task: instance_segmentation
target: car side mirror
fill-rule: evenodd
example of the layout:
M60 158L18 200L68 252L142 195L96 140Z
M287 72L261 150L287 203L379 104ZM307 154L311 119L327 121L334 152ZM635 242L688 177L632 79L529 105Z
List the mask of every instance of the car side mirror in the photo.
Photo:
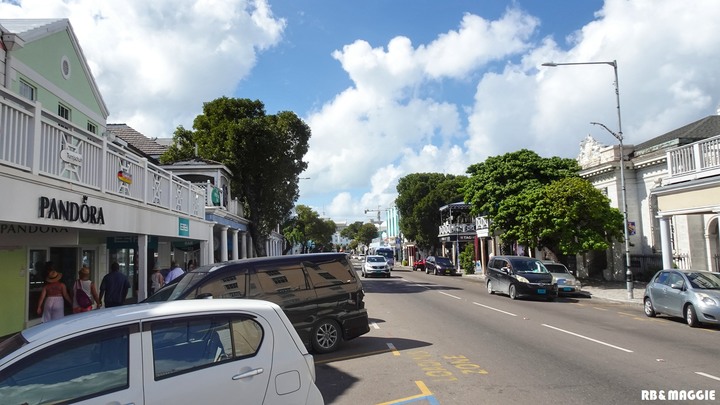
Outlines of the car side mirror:
M684 283L682 282L677 282L679 283L674 283L669 286L673 289L680 290L682 291L684 288Z
M508 274L512 273L511 272L511 270L507 267L503 267L500 269L503 273Z

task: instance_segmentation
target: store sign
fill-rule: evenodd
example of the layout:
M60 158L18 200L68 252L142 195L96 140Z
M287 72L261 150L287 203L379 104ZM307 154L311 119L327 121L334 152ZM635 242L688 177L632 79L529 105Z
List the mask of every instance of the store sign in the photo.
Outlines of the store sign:
M190 226L189 219L185 218L178 218L179 223L177 224L179 225L178 230L178 235L181 236L189 236L190 234Z
M62 220L70 222L78 222L105 225L104 216L102 207L91 206L87 204L87 197L83 196L81 203L59 200L43 196L39 200L39 217L57 220Z

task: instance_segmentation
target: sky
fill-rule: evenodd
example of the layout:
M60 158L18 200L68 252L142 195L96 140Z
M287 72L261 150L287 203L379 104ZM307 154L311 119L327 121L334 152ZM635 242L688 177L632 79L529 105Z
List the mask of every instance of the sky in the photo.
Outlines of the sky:
M720 104L720 36L715 26L720 19L720 1L714 0L473 0L151 0L1 0L1 18L69 18L110 114L107 123L124 123L151 138L169 138L179 125L189 129L205 103L222 96L262 100L268 114L291 110L308 124L312 132L297 203L310 206L322 216L340 222L368 221L394 205L397 181L408 174L429 172L463 175L469 166L493 156L528 148L545 157L577 158L581 142L589 135L605 145L615 144L621 131L626 145L640 143L717 112ZM617 62L621 120L618 116L614 70L611 64L547 67L541 65L550 61L558 63ZM589 122L603 123L608 130Z

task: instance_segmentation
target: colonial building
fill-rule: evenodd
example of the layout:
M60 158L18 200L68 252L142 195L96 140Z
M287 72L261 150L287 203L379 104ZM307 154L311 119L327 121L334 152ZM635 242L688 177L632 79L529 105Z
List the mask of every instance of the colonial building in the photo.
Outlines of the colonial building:
M197 256L201 264L213 261L212 241L215 223L206 220L205 189L170 172L128 148L126 142L108 135L106 120L109 114L68 19L8 20L0 19L2 38L0 54L0 186L4 197L0 199L0 293L5 303L0 309L0 336L15 332L40 321L36 309L49 261L63 276L62 281L71 287L82 264L91 267L91 278L99 283L112 262L117 262L133 284L128 299L143 299L147 293L147 270L157 263L168 266L171 260L183 261L173 246L190 243L199 247Z
M589 136L582 142L578 161L582 167L581 176L590 181L610 199L612 205L621 209L622 194L619 164L624 161L631 271L636 279L645 280L661 268L679 267L718 271L718 214L720 207L720 115L706 117L634 146L625 145L622 159L618 146L604 146ZM610 251L578 256L577 267L580 275L586 277L600 277L610 280L624 280L625 268L624 243L616 243Z

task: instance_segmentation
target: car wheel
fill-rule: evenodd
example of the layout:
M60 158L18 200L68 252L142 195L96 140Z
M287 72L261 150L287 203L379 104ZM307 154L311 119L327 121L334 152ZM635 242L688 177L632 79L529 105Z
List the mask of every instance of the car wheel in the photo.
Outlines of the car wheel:
M517 299L517 294L515 285L511 284L509 288L509 290L508 294L510 297L510 298L514 300Z
M685 312L685 316L687 324L691 327L696 327L700 326L700 322L699 322L694 308L693 305L688 305L686 308Z
M328 353L337 349L341 341L340 330L338 323L330 319L326 319L317 324L313 330L312 337L312 348L318 353Z
M487 290L489 294L494 294L494 291L492 287L492 282L493 281L489 280L487 282Z
M653 307L652 300L648 297L646 297L644 301L644 312L647 317L655 317L656 313Z

